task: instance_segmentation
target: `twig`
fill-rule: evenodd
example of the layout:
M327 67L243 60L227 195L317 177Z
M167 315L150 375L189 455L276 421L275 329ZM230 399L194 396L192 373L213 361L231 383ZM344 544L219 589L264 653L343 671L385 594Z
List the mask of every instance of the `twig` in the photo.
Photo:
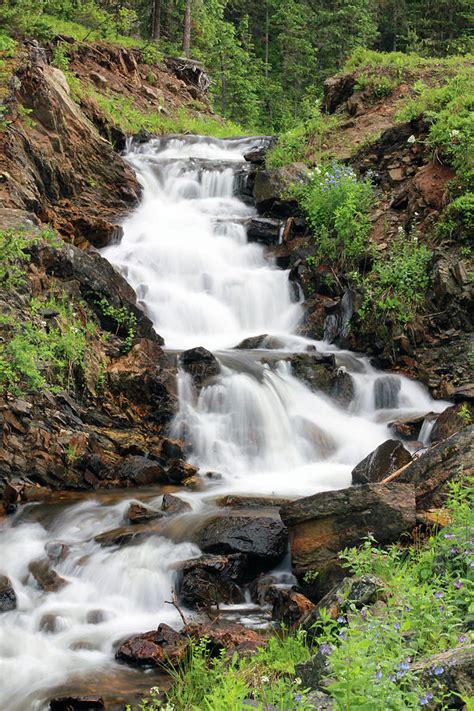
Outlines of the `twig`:
M390 482L397 477L412 464L411 460L408 464L406 464L382 480L381 479L380 484L385 484Z
M188 624L186 619L183 613L178 604L176 594L174 590L172 592L172 600L170 601L165 601L165 604L169 604L175 607L180 616L182 621L185 626Z

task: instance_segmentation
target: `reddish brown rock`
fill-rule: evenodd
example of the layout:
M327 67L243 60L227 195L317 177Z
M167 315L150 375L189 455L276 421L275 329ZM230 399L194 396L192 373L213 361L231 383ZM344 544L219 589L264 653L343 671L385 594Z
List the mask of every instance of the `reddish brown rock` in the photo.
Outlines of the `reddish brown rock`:
M171 462L166 474L167 480L173 484L183 484L186 480L191 479L199 472L198 468L180 459L176 459Z
M312 596L321 597L344 575L338 558L338 553L346 547L358 545L370 532L380 544L396 541L400 534L415 526L415 493L413 485L394 482L389 484L368 484L336 491L324 492L298 500L280 508L281 516L289 531L293 570L300 579L309 571L319 572L312 588Z
M49 561L45 560L37 560L30 563L28 568L40 588L46 592L57 592L67 585L67 581L57 574L50 566Z
M120 645L115 655L118 660L129 664L141 666L160 666L179 663L184 659L188 643L185 638L166 624L160 624L156 630L132 636Z
M265 646L266 642L265 638L260 634L239 624L227 624L219 626L215 626L211 623L193 623L185 626L182 631L182 635L192 639L194 641L200 641L203 637L207 637L209 641L209 648L212 655L218 655L224 650L230 650L250 652L255 650L259 647Z
M164 493L161 508L162 511L168 514L174 515L183 513L192 509L191 505L177 496L172 495L174 494Z
M315 606L307 597L300 593L290 589L278 589L277 587L273 602L272 615L272 619L281 624L288 629L298 626L301 621Z
M132 503L129 507L125 516L131 524L140 524L163 516L162 512L153 509L147 506L137 503Z

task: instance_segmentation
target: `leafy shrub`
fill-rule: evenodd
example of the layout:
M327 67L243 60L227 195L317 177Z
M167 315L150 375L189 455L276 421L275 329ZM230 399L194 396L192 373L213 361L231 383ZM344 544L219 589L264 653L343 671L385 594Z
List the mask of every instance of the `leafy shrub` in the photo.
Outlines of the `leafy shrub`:
M69 69L69 59L67 47L64 43L59 42L55 47L53 51L51 61L52 65L65 72Z
M467 240L472 238L472 233L474 222L474 193L468 191L458 197L452 202L448 206L443 212L436 229L437 235L441 237L454 238L460 240Z
M14 56L16 47L16 42L12 38L5 34L0 33L0 53L5 57L10 58Z
M379 254L375 257L372 271L362 282L364 293L364 301L359 313L362 318L374 317L384 320L389 316L395 321L403 324L411 321L415 316L423 301L429 282L428 268L431 257L431 253L426 246L418 242L416 235L406 235L402 229L398 236L390 245L388 253L384 256Z
M164 56L162 52L158 49L156 45L152 44L146 44L140 51L141 56L142 60L145 64L152 65L159 65L163 63Z
M22 284L25 280L25 266L30 260L30 256L28 250L31 246L42 241L46 241L54 245L60 243L60 239L53 230L43 230L40 232L31 234L24 230L9 229L0 232L0 286L8 289L16 287Z
M359 180L352 169L333 162L330 167L314 169L308 184L301 189L298 196L300 204L306 215L308 223L314 232L315 258L317 263L327 260L338 261L341 266L356 266L367 251L370 226L368 214L373 200L373 190L369 179Z

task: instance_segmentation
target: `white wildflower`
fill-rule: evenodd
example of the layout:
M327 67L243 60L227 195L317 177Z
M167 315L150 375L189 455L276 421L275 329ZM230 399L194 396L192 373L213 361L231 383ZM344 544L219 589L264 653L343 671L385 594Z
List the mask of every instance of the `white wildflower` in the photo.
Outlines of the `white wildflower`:
M416 137L412 134L407 140L408 143L410 144L414 144L416 141Z
M263 675L261 678L261 682L264 683L268 683L270 680L268 676L267 675Z
M302 679L300 677L296 677L294 681L295 684L299 686L300 685L302 684Z
M460 135L460 131L456 129L454 129L450 131L450 136L451 138L455 138Z

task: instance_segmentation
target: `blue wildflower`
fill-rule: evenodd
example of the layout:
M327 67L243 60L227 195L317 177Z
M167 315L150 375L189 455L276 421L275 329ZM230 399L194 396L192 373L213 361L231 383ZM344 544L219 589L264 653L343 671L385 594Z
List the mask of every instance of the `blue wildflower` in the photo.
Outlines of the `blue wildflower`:
M434 666L433 672L435 676L438 676L444 673L444 668L440 666L436 666L435 668Z
M346 623L346 618L342 616L340 616L337 618L337 622L340 624Z
M434 593L434 597L438 599L440 599L444 596L442 592L438 591Z
M407 662L401 662L400 664L400 668L405 671L408 671L410 667L409 663Z
M323 655L327 655L331 654L332 649L330 645L327 643L323 643L320 647L320 651Z
M376 675L377 680L380 680L382 677L382 672L379 670Z
M398 631L399 629L400 631L400 622L399 624L398 622L394 624L394 629Z

